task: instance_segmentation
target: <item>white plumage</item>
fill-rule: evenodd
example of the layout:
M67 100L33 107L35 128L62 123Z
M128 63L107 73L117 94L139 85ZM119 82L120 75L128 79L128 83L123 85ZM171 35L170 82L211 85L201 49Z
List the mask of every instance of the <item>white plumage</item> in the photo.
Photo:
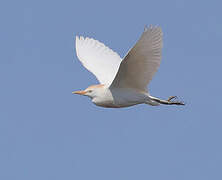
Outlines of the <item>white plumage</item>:
M160 27L153 28L152 27L148 29L146 28L138 42L135 45L128 53L125 57L121 63L120 67L114 81L113 80L112 86L116 87L129 88L134 88L140 90L146 91L148 83L150 82L153 76L157 70L160 64L161 59L162 39L162 32Z
M76 35L76 52L78 57L81 62L85 67L86 68L95 75L101 84L111 84L117 72L122 59L121 59L119 55L109 48L102 43L98 41L91 38L83 38L81 35L80 38Z
M141 37L130 51L126 55L123 59L115 52L100 42L91 38L86 38L76 36L76 50L77 56L85 68L86 68L95 75L101 84L88 87L86 90L72 92L74 93L89 96L96 105L107 107L124 107L144 103L152 105L167 104L185 105L181 102L171 100L177 97L172 95L168 100L162 100L158 98L150 96L147 90L147 86L160 65L161 59L161 50L163 45L162 40L162 31L160 27L151 27L145 29Z

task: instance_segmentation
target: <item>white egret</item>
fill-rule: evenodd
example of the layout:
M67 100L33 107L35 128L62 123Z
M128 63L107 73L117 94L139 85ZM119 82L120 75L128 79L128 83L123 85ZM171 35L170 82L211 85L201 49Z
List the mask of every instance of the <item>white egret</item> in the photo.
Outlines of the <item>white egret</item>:
M126 107L143 103L155 106L162 104L169 105L184 105L184 103L175 100L176 96L169 97L168 100L164 100L151 96L148 91L147 86L160 65L161 60L162 38L162 31L160 27L154 27L150 26L149 28L145 27L145 29L139 40L123 59L115 52L100 42L91 38L85 38L81 36L80 37L76 36L76 50L77 56L85 68L86 68L96 76L100 84L90 86L84 90L71 92L74 94L84 95L90 97L93 103L99 106L115 108Z

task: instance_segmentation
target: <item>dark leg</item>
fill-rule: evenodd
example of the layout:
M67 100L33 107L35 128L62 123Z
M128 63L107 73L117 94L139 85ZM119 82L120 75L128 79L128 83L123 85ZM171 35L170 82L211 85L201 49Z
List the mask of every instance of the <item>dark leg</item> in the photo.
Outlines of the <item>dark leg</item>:
M183 102L174 100L173 102L172 100L177 98L177 96L171 96L167 99L169 100L164 100L154 97L152 97L150 96L151 99L161 104L170 105L185 105Z

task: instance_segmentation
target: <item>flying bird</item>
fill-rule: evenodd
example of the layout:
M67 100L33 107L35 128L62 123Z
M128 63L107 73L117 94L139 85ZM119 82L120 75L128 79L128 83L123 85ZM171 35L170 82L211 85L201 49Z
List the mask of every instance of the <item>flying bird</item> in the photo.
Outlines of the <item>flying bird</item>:
M79 36L81 37L76 36L76 53L78 58L85 68L94 74L100 83L100 84L90 86L84 90L76 91L71 93L90 97L92 101L95 105L110 108L118 108L131 106L139 104L148 104L153 106L157 106L161 104L170 105L184 105L184 103L176 100L177 96L170 96L167 100L163 100L156 97L151 96L148 91L147 86L160 65L161 59L161 50L163 45L162 38L163 34L161 28L150 26L149 28L145 27L144 31L139 39L133 47L128 52L123 59L115 52L100 42L91 38Z

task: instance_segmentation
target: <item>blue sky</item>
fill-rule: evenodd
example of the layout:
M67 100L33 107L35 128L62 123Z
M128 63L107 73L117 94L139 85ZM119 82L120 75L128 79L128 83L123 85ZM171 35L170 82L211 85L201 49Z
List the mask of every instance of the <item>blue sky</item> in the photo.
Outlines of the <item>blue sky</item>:
M222 89L221 78L222 57L221 53L222 27L221 19L222 15L220 1L193 1L189 0L161 1L157 0L145 1L82 1L78 0L60 1L6 1L1 3L0 10L1 27L0 32L0 81L1 85L0 92L0 179L9 180L47 180L51 179L80 180L145 180L149 179L156 180L195 180L222 179L222 149L221 93ZM74 40L76 35L88 36L99 40L123 56L140 36L146 24L161 25L164 35L164 43L162 63L149 87L151 95L163 98L176 94L188 103L185 107L167 106L152 107L147 105L140 105L122 109L107 109L98 107L92 104L88 98L72 95L71 91L82 89L97 82L94 76L82 67L75 54Z

